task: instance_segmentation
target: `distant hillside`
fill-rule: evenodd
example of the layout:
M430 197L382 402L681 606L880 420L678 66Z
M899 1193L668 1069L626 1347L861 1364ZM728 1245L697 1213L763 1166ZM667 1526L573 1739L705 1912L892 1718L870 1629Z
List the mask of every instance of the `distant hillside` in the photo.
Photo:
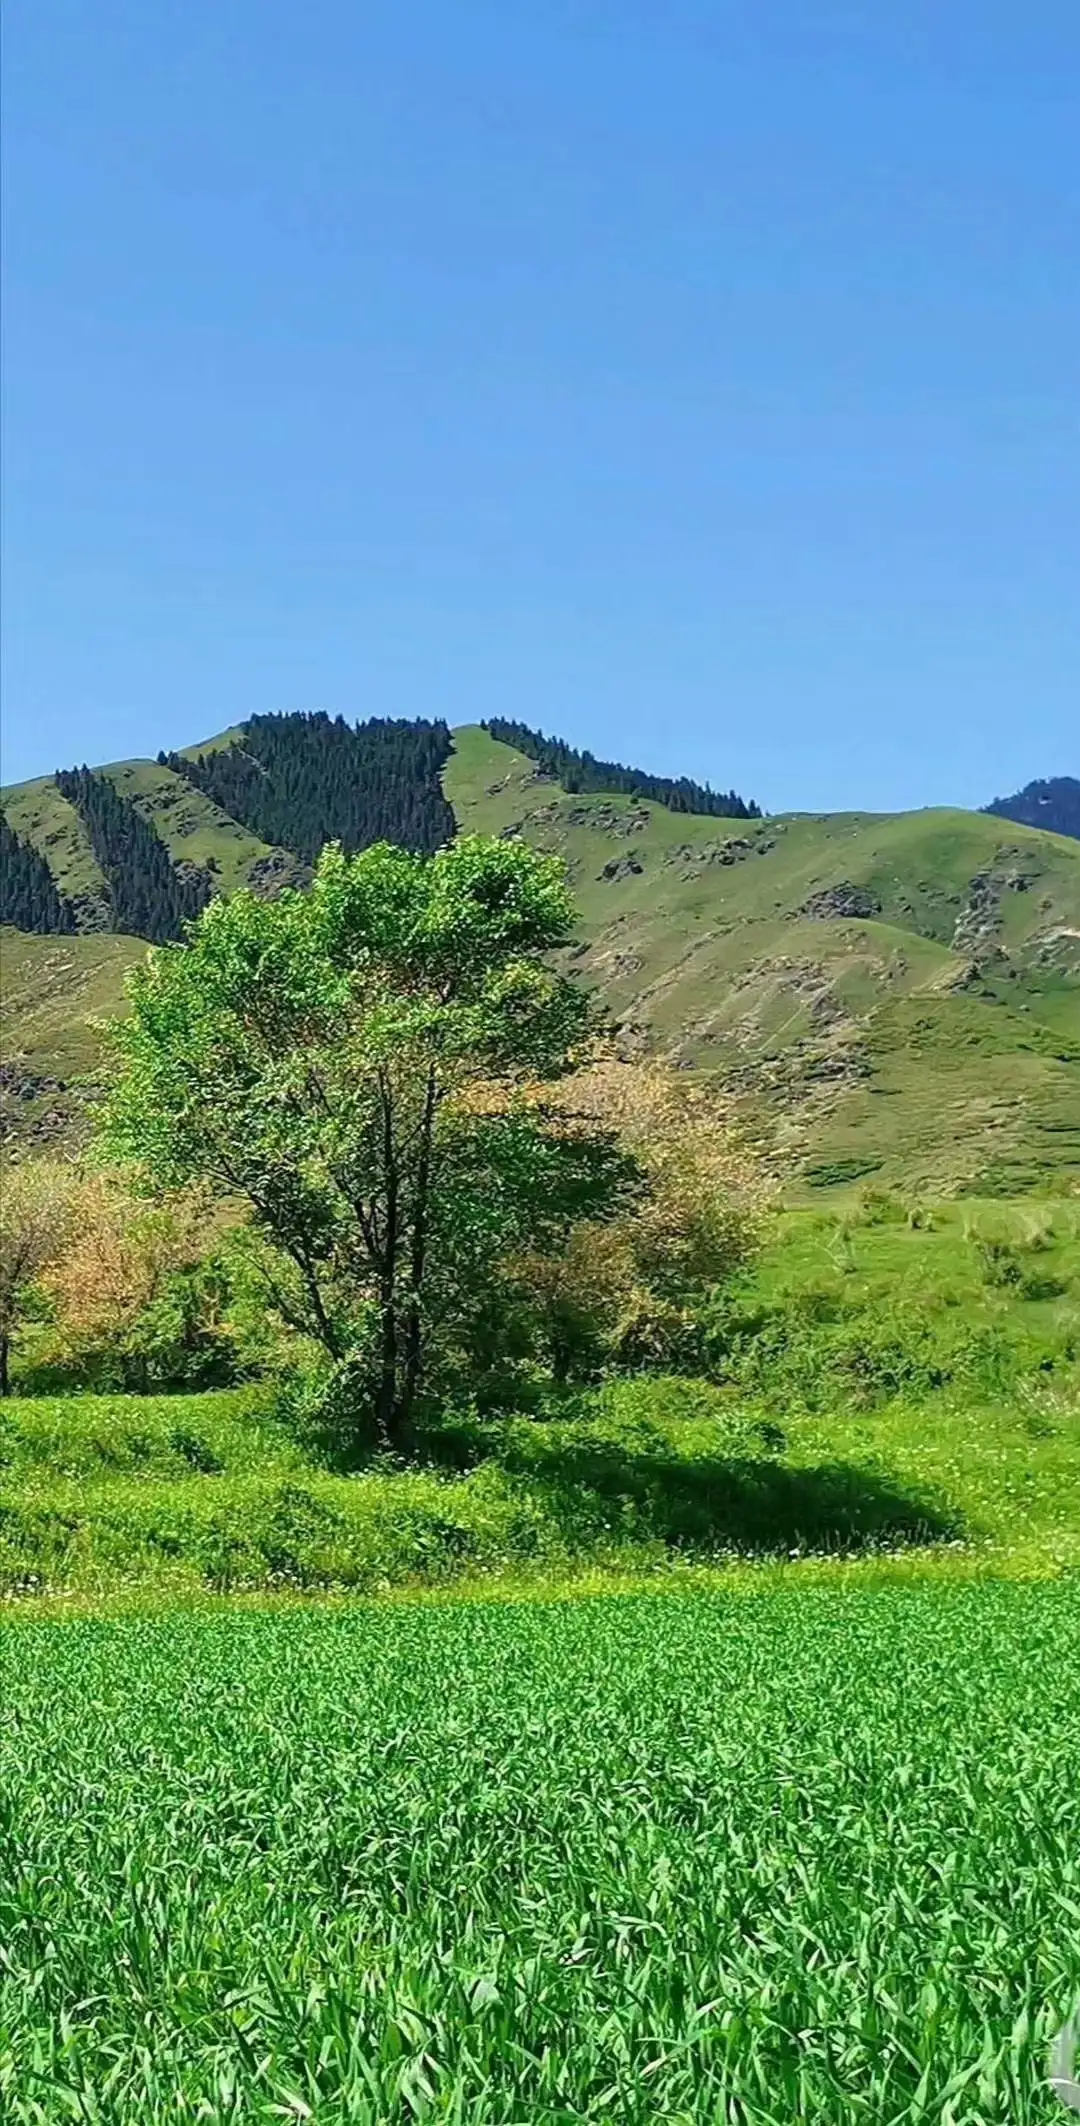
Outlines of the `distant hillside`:
M234 741L196 753L159 755L158 763L182 775L247 829L313 863L325 842L335 839L351 852L383 839L430 853L453 835L456 826L439 780L451 747L446 724L375 719L354 726L321 713L254 716Z
M1032 782L1012 797L996 800L985 809L990 814L1034 827L1041 827L1060 834L1080 839L1080 780L1070 777L1059 777Z
M4 813L0 810L0 921L32 933L69 933L75 930L74 914L70 904L60 895L46 861L34 846L15 832Z
M85 1124L91 1089L87 1081L101 1061L101 1025L122 1011L125 972L144 958L148 948L142 939L109 935L28 935L8 926L0 930L0 1147L12 1139L31 1147L79 1134Z
M583 917L583 937L573 961L607 1001L628 1050L650 1045L684 1066L708 1070L727 1085L787 1176L797 1175L806 1193L864 1178L945 1189L1021 1190L1080 1181L1080 845L975 813L793 815L747 822L681 815L641 798L565 792L530 758L475 727L457 730L444 786L463 829L523 836L564 856Z
M55 786L80 819L107 886L110 930L142 937L157 944L181 939L186 923L194 920L211 898L212 880L207 870L177 864L153 825L105 773L97 774L85 766L78 769L56 771Z
M1080 842L991 813L789 815L765 820L749 802L596 759L533 732L512 746L486 728L259 717L181 754L109 765L82 778L43 779L2 793L4 815L19 845L12 870L17 907L42 935L4 934L3 1128L39 1142L81 1107L80 1079L100 1047L95 1021L121 1007L123 972L146 947L117 924L171 936L179 926L177 881L194 897L250 885L267 894L304 878L322 840L335 836L354 848L383 835L431 849L456 829L522 836L564 856L583 919L573 962L607 1003L627 1053L648 1047L722 1082L792 1189L805 1195L864 1179L952 1191L1080 1187ZM152 874L158 884L140 913L130 888ZM47 932L70 917L80 935Z
M265 894L304 880L324 841L339 840L348 851L384 839L429 852L454 835L455 821L440 779L452 743L446 724L375 719L355 726L321 714L260 716L201 747L140 761L68 769L0 792L3 821L3 918L40 933L73 927L80 933L111 931L159 942L175 938L212 895L246 885Z
M688 778L669 778L600 758L523 724L506 719L490 719L481 726L489 736L530 758L569 794L596 793L629 795L660 803L668 809L683 813L748 819L762 817L758 804L745 801L734 792L719 793Z

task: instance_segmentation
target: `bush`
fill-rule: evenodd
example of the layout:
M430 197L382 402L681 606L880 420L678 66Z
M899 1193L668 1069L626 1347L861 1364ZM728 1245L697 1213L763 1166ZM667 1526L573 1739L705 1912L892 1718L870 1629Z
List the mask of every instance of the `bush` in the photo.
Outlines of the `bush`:
M715 1379L738 1386L770 1407L820 1411L838 1404L868 1410L894 1399L920 1400L955 1385L992 1398L1006 1392L1035 1361L1035 1354L1013 1328L1001 1323L969 1323L947 1311L845 1305L835 1291L811 1286L755 1307L731 1300L715 1309L710 1325L710 1372Z
M977 1252L982 1280L988 1287L1004 1289L1018 1287L1023 1281L1023 1269L1016 1246L1011 1242L994 1238L987 1238L977 1242Z

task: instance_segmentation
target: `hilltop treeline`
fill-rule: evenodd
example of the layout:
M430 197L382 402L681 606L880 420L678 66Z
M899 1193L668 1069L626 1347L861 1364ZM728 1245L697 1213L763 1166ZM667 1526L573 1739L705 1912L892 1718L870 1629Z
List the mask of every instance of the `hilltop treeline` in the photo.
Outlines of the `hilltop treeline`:
M762 817L759 805L744 800L733 791L723 794L685 777L673 779L598 758L518 722L500 717L485 721L483 727L493 739L526 754L569 793L620 793L657 802L676 812L749 819Z
M84 766L55 772L56 787L80 815L109 890L113 929L161 943L181 938L184 923L198 915L211 896L210 877L192 868L182 874L174 865L165 846L153 828L107 779Z
M0 921L28 932L66 934L74 933L75 923L71 906L59 893L47 864L39 852L12 829L4 813L0 809Z
M1033 781L1012 797L997 799L985 808L987 813L1033 827L1042 828L1074 838L1080 838L1080 781L1072 776Z
M262 840L291 850L312 864L327 841L339 841L348 854L383 840L430 854L454 837L455 817L443 794L440 777L451 748L450 731L444 722L373 719L355 726L321 712L255 716L243 728L243 739L190 760L174 753L159 753L157 761L183 776Z

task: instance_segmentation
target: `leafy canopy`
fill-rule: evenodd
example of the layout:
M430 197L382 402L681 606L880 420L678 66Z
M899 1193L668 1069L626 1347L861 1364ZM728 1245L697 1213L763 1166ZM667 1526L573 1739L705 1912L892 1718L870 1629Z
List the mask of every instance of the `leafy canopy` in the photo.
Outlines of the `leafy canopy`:
M170 1188L198 1179L247 1205L264 1242L267 1289L278 1312L361 1381L373 1424L391 1442L404 1437L434 1346L467 1333L470 1309L509 1249L556 1249L575 1219L603 1220L632 1189L635 1170L608 1131L552 1118L523 1096L525 1086L575 1070L589 1030L589 1000L547 957L570 939L575 914L560 863L514 841L459 839L429 858L382 843L353 856L325 849L309 892L288 891L271 903L246 893L208 907L183 947L162 947L131 979L132 1016L115 1034L121 1065L105 1124L105 1145Z

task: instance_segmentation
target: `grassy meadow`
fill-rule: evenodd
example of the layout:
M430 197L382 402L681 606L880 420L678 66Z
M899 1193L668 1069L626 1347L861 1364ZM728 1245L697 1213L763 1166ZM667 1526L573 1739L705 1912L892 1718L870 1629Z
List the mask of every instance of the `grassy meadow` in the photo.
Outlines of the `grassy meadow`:
M72 1599L127 1590L188 1592L290 1589L383 1592L398 1587L712 1571L818 1571L1053 1574L1080 1562L1080 1205L1065 1201L915 1206L868 1192L837 1213L786 1212L753 1272L726 1300L712 1382L638 1376L498 1418L449 1410L428 1426L418 1467L383 1462L343 1476L292 1421L267 1383L196 1395L96 1396L39 1393L31 1365L0 1416L0 1584L8 1594Z
M756 1266L726 1299L711 1382L642 1376L496 1418L449 1410L428 1427L419 1463L337 1474L266 1382L205 1394L103 1396L39 1391L30 1345L0 1423L0 1580L5 1594L0 1725L0 2114L17 2126L286 2120L564 2126L579 2120L682 2126L1046 2126L1062 2112L1046 2081L1050 2042L1080 1999L1080 1713L1080 1203L916 1202L863 1191L826 1210L784 1212Z
M1080 1993L1080 1727L1075 1686L1080 1604L1074 1579L1056 1583L861 1589L760 1585L757 1595L625 1596L593 1601L185 1612L12 1628L0 1752L6 1864L0 1875L0 2109L16 2126L70 2118L146 2126L177 2120L452 2121L484 2126L567 2126L580 2119L746 2126L1048 2125L1060 2112L1045 2082L1048 2046Z

